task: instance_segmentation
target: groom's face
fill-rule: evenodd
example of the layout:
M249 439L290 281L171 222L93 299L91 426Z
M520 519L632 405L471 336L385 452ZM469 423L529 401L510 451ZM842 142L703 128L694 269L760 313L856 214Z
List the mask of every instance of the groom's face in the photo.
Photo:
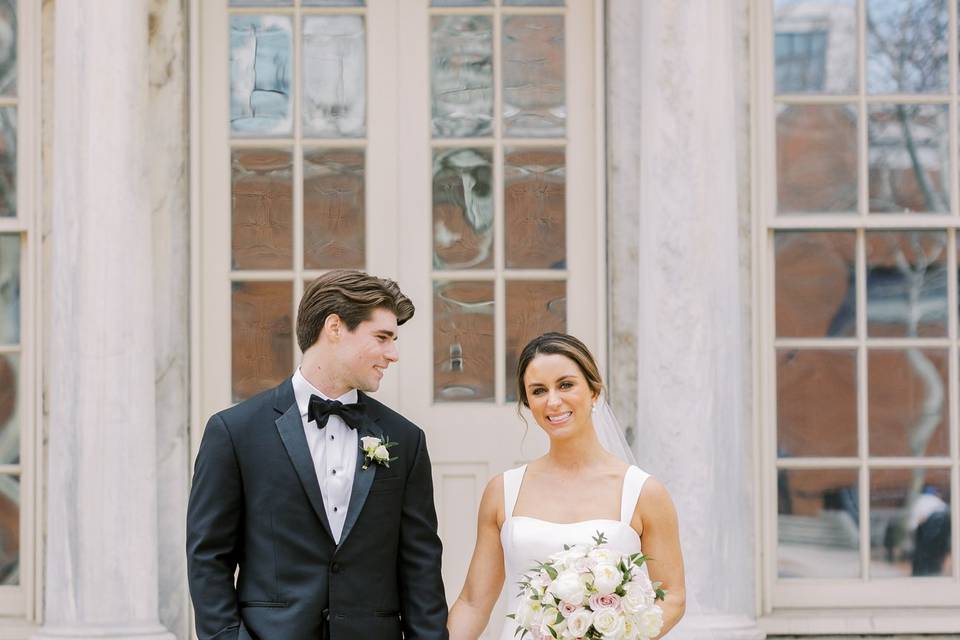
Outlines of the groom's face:
M346 330L342 331L337 346L337 358L341 364L344 381L351 387L367 392L372 392L378 389L385 370L391 364L398 361L399 356L396 344L398 327L396 315L389 310L378 308L373 310L369 319L360 323L353 331Z

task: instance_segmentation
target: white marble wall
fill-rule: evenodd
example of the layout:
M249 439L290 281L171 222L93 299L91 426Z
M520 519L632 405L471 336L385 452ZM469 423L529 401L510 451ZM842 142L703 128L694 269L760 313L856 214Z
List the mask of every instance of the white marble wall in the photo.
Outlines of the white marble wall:
M763 634L755 627L754 485L749 397L749 284L748 241L747 189L746 103L745 3L678 0L639 3L628 0L608 0L608 134L611 288L613 397L622 413L636 415L635 446L641 464L665 482L677 503L687 570L688 617L670 638L760 638Z

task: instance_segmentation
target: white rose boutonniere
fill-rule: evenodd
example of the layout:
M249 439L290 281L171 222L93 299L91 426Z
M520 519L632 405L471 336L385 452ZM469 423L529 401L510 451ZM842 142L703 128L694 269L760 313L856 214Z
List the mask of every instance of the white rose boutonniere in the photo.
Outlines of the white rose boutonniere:
M397 459L396 457L390 457L389 449L399 444L380 437L372 436L365 436L360 439L360 447L366 456L362 468L364 471L368 468L371 462L377 463L389 468L389 463Z

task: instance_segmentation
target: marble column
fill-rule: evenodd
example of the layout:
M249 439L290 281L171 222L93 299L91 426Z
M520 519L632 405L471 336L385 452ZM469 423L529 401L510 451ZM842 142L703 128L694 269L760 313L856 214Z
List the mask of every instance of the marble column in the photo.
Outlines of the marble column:
M631 226L618 218L635 215L635 232L612 240L612 294L625 289L633 309L614 308L619 317L632 312L636 343L620 356L635 360L636 449L640 464L663 481L673 495L679 514L687 577L687 614L670 639L754 640L765 637L756 624L755 493L750 420L744 409L746 389L744 338L749 327L744 320L749 291L741 287L738 222L736 61L734 55L735 2L660 0L653 2L609 0L610 137L612 229ZM629 284L619 273L636 274ZM621 246L632 236L633 247Z
M148 62L148 0L79 0L56 3L55 20L53 204L51 227L49 350L47 354L49 423L44 623L36 638L126 638L173 640L173 636L158 622L157 477L151 217L147 176L148 136L162 134L147 130Z

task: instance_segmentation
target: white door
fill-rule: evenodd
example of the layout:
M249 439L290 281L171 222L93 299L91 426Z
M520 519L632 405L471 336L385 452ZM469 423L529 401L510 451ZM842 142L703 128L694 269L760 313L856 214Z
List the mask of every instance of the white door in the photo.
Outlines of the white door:
M475 539L476 509L487 478L545 451L545 438L530 418L526 427L516 412L514 367L523 343L545 330L562 330L580 336L604 361L605 309L603 256L602 47L599 0L289 0L199 2L201 34L196 110L200 128L196 181L199 186L199 418L194 439L198 444L203 418L278 381L291 372L299 355L292 336L296 305L305 283L326 269L348 265L395 278L417 306L416 317L401 329L400 362L376 395L424 428L432 456L448 601L459 594ZM505 613L498 608L490 622L491 633L499 630Z

